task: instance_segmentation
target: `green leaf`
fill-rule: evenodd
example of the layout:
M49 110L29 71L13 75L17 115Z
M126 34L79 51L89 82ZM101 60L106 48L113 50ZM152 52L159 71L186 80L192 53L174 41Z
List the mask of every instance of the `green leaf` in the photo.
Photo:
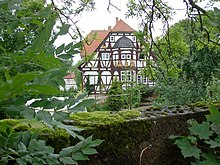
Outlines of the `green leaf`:
M35 117L36 113L34 109L28 107L24 109L19 113L25 118L28 119L33 119Z
M64 59L69 59L73 58L72 54L62 54L58 56L59 58Z
M28 145L30 140L31 140L31 138L32 136L30 131L26 131L22 133L22 142L26 145Z
M60 165L60 164L59 160L58 162L59 156L58 154L50 154L47 158L47 162L52 165Z
M189 157L194 157L198 159L199 159L201 152L201 150L195 146L191 144L189 140L188 141L187 137L182 137L181 139L177 139L175 142L175 143L181 150L182 155L183 153L184 158Z
M73 164L77 165L78 164L77 161L74 160L70 157L61 157L60 160L62 163L67 164Z
M216 124L216 125L220 125L220 119L219 121L220 117L220 113L218 109L216 109L218 108L213 106L209 108L210 112L210 114L208 115L206 115L207 120Z
M73 146L72 153L74 153L80 151L83 146L83 141L78 142L74 147Z
M81 111L84 111L86 107L89 107L93 105L96 101L95 99L87 99L83 100L75 106L69 109L71 113L72 112L74 111L75 112Z
M65 44L63 44L56 49L56 53L57 55L63 52Z
M57 111L59 112L54 112L54 115L53 116L55 120L60 121L67 120L69 118L69 114L65 112Z
M210 148L213 148L220 147L220 135L218 135L218 137L213 140L211 139L207 139L205 142L205 143L210 145Z
M36 72L30 72L26 73L19 73L14 77L13 77L9 83L10 83L11 89L11 91L12 89L14 93L21 94L20 91L23 90L24 86L26 86L26 82L27 83L38 77L40 75Z
M23 158L19 158L15 161L19 164L17 165L26 165L27 163L27 161Z
M80 152L75 152L77 153L72 154L72 158L77 161L82 160L89 160L88 156L87 156Z
M71 48L73 47L73 42L69 43L69 44L65 46L65 51L67 51Z
M1 136L0 137L0 148L4 147L6 145L7 139Z
M50 85L42 85L36 84L32 84L27 86L23 89L27 91L27 92L31 92L33 94L40 94L49 95L53 95L62 94L63 92L56 88Z
M197 163L192 163L192 165L219 165L220 163L220 161L216 159L216 156L212 154L202 154L202 156L206 159L204 159L200 161L195 162Z
M52 116L51 116L50 112L44 111L45 110L41 110L39 111L38 111L36 116L38 120L44 121L46 123L50 124L52 120Z
M36 150L37 150L37 148L38 144L36 139L31 139L31 140L28 146L28 151L32 153L33 152Z
M22 132L17 132L19 133L12 133L9 138L8 141L7 147L12 148L17 148L17 147L20 142L22 138Z
M210 126L211 127L209 122L204 122L200 124L195 120L193 120L191 127L189 129L191 133L191 134L196 135L198 135L200 139L207 139L212 135L212 131L210 130Z
M90 144L86 146L89 147L95 147L100 145L104 140L97 139L91 142L90 143Z
M75 49L76 48L80 49L82 45L82 42L77 42L79 43L74 44L71 48Z
M64 24L61 28L58 34L59 35L63 35L67 34L71 25L67 24Z
M9 136L12 132L12 131L10 127L7 127L6 130L6 134Z
M95 150L97 149L86 147L88 148L83 148L82 150L83 154L87 155L91 155L99 153Z
M63 157L64 156L68 156L71 152L72 154L72 151L74 147L75 146L72 146L64 148L60 151L59 155Z
M18 144L18 149L21 150L26 151L27 149L25 145L21 142Z

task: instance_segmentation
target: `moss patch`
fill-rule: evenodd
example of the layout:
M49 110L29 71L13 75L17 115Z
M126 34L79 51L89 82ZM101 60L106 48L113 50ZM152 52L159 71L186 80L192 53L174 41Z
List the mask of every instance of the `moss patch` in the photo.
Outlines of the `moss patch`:
M125 121L130 119L139 117L140 116L140 112L136 110L126 110L124 111L116 112L104 111L86 112L80 112L72 114L70 117L74 122L77 125L89 127L88 126L102 125L115 124L126 122Z
M136 146L147 138L147 134L149 126L152 125L148 121L144 120L136 120L134 121L129 119L134 119L141 116L140 111L136 110L126 110L118 112L101 111L91 112L82 112L76 113L71 115L71 119L74 120L75 125L83 126L86 128L80 133L85 137L92 135L96 138L104 140L104 141L98 148L99 152L102 156L107 155L111 155L114 157L119 157L124 154L132 150ZM75 143L73 139L72 144Z
M16 125L21 123L21 121L17 119L2 119L4 120L0 120L1 123L7 124L13 127L13 126L17 126Z

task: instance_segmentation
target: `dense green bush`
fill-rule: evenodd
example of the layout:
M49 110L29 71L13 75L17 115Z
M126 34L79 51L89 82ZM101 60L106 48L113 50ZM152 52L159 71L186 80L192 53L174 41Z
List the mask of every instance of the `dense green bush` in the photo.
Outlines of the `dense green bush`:
M109 110L114 111L120 111L121 109L124 105L123 92L122 86L121 82L120 82L116 80L115 79L112 83L112 84L108 92L108 97L106 101L106 103L108 107Z
M220 81L218 79L214 78L213 79L207 87L207 98L211 99L212 100L220 100Z
M140 88L142 87L138 86L130 86L132 87L128 87L124 92L126 95L124 97L124 102L125 108L131 108L129 109L139 107L141 100L141 93Z
M206 91L205 87L198 82L199 83L195 83L190 81L185 81L177 79L176 80L172 80L169 84L165 84L161 83L157 84L156 89L156 90L158 93L159 97L156 99L155 104L160 106L169 105L181 105L190 103L200 101L206 98Z

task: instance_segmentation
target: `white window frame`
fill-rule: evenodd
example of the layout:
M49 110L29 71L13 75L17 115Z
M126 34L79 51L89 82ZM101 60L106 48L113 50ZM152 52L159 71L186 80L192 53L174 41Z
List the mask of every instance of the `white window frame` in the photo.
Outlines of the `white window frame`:
M115 42L115 36L110 36L110 42Z
M143 79L143 84L147 84L148 83L148 79L149 78L145 77Z
M122 53L124 54L121 54L121 59L126 59L126 54Z
M102 54L101 52L101 59L104 60L109 60L110 58L110 53L103 52Z
M121 81L124 82L131 82L132 80L132 72L129 70L124 70L126 71L121 71Z
M141 75L137 75L137 82L138 84L142 84L142 76Z
M124 60L131 59L131 54L127 54L123 53L121 55L121 59Z
M136 36L132 36L132 39L135 43L136 41Z

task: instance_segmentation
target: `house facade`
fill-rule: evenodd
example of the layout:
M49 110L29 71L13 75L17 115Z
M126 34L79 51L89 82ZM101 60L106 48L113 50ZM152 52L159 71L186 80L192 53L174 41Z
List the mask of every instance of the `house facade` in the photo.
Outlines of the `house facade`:
M71 73L70 73L66 76L64 77L65 87L60 89L63 90L69 91L71 89L77 89L77 87L76 83L74 79L75 76L73 72Z
M141 46L138 42L134 33L136 31L123 21L123 20L116 18L116 24L112 29L109 25L108 30L94 30L90 32L86 38L83 49L81 52L81 56L84 60L84 63L80 65L79 69L80 69L82 74L83 80L83 87L90 85L93 94L103 93L107 93L114 79L122 82L124 90L125 88L133 84L145 84L152 87L155 83L149 80L144 73L144 71L148 62L154 58L150 57L141 57Z

